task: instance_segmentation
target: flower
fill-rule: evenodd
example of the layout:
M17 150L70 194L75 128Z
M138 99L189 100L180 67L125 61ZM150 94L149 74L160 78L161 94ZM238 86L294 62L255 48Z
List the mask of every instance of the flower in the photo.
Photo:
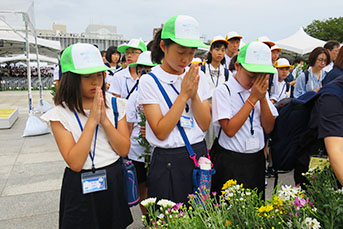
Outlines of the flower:
M302 222L301 227L303 229L316 229L321 228L320 223L317 221L318 220L310 217L306 217L304 221Z
M147 208L148 206L153 205L156 203L157 198L150 198L146 199L142 201L141 202L142 205Z
M157 204L158 205L164 207L164 208L173 207L177 204L169 200L163 199L162 199L158 201Z
M267 206L262 206L257 210L261 213L266 212L271 212L269 211L273 210L273 205L265 205Z
M222 190L224 190L231 187L232 186L237 184L237 181L235 180L229 179L231 180L229 180L223 185Z

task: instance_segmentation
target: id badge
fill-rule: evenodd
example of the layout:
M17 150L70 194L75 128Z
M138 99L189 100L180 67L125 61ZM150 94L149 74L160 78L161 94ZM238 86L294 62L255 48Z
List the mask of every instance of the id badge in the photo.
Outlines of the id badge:
M329 161L328 158L315 156L311 156L310 161L309 168L313 168L318 167L321 169L325 168L324 167L329 165Z
M107 183L106 170L98 170L93 173L92 171L88 172L85 172L81 174L82 190L83 194L85 194L100 191L107 190Z
M259 142L258 138L248 138L246 141L246 148L247 152L249 150L254 150L259 148Z
M183 128L193 128L194 126L194 121L193 117L188 116L184 115L182 115L180 119L180 123Z

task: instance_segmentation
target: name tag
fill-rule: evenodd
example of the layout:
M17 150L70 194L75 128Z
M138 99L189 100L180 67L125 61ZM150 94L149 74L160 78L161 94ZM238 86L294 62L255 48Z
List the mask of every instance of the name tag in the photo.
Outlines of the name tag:
M258 138L248 138L246 141L246 148L247 152L249 150L257 150L259 147L259 142Z
M193 128L194 126L194 121L193 117L189 117L189 116L182 115L180 119L180 123L183 128Z
M107 183L106 170L98 170L93 173L92 171L90 172L86 172L81 174L81 178L82 188L83 194L84 194L101 191L106 190L107 190Z

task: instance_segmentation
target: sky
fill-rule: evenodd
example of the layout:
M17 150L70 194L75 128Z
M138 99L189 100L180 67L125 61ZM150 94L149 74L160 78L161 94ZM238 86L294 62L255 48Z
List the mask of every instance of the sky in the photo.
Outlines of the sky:
M297 31L301 26L305 27L310 24L313 20L321 20L333 17L339 17L343 16L343 0L337 0L225 0L175 0L171 1L155 0L43 0L34 0L36 29L51 29L53 23L60 24L65 24L69 33L83 33L89 24L95 24L112 25L117 27L117 33L124 35L124 39L141 38L146 41L152 39L153 28L161 26L168 18L178 14L185 14L193 17L199 22L200 28L200 33L210 40L213 37L217 35L224 35L231 31L235 31L242 35L245 42L254 41L257 37L266 35L273 41L278 41L291 35Z

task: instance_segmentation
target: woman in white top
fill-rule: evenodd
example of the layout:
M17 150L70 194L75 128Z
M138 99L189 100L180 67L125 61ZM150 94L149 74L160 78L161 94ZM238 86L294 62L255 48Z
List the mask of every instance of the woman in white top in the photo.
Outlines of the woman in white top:
M278 114L276 109L270 101L267 93L269 76L268 73L277 73L271 62L271 53L268 46L260 42L250 42L243 47L239 52L236 64L237 74L222 85L216 88L213 95L212 106L213 121L214 125L221 128L217 149L213 161L216 172L213 176L212 191L220 193L222 187L225 182L230 179L235 179L238 183L242 183L244 187L252 189L257 188L264 199L265 179L265 160L263 150L265 142L264 139L264 132L270 133L274 127L275 118Z
M50 122L51 128L60 151L67 165L65 170L61 189L59 227L64 228L125 228L133 222L124 191L123 184L122 167L118 158L128 156L130 141L125 117L126 101L118 98L117 103L119 114L118 128L114 128L114 115L110 105L112 96L105 92L104 76L103 72L109 69L103 63L100 52L96 47L90 44L83 44L79 43L70 46L64 50L61 58L62 78L55 99L56 107L42 116L43 120Z
M151 69L152 73L165 90L173 105L169 108L157 84L152 75L143 75L140 80L138 94L138 102L143 105L145 115L147 120L146 127L146 137L150 144L157 147L154 150L151 163L149 168L148 183L148 196L153 197L169 199L175 202L180 202L187 203L187 195L193 192L192 177L192 172L195 167L195 162L190 158L178 128L177 125L179 121L185 132L194 151L198 157L207 153L204 138L204 131L206 131L210 123L211 118L208 98L210 97L209 90L209 86L198 66L193 65L189 68L187 67L191 62L197 48L205 45L199 39L199 26L196 20L189 16L183 15L179 15L168 19L164 25L162 30L155 35L154 42L152 49L152 61L161 64Z

